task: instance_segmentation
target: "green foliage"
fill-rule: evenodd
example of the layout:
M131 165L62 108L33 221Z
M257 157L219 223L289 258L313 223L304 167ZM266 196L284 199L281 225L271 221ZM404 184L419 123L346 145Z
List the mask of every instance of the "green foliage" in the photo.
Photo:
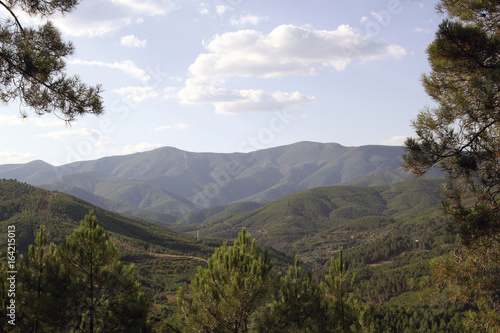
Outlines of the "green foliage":
M349 274L349 261L343 257L343 249L339 247L338 255L338 259L332 257L328 275L325 276L325 280L322 287L326 295L326 300L328 308L329 323L331 326L330 331L339 332L359 331L361 327L359 320L361 309L361 305L360 301L362 293L356 286L357 273Z
M257 332L320 332L325 326L325 321L326 307L322 304L323 296L321 289L312 280L312 276L310 272L305 272L300 265L299 258L296 258L294 266L290 266L287 273L283 278L279 275L274 289L273 300L267 304L259 318L259 323L257 326Z
M51 332L60 321L61 317L59 300L61 296L61 288L68 277L67 272L62 272L62 267L56 252L56 247L52 242L49 247L47 240L47 235L42 225L36 237L36 245L30 245L28 252L19 262L18 287L19 292L16 297L19 302L20 318L18 326L28 331L39 332Z
M250 212L240 212L216 219L208 219L204 224L191 226L191 230L199 230L201 235L234 239L240 229L244 227L253 232L259 246L276 249L291 256L300 256L304 263L315 269L323 265L329 258L330 254L341 246L347 249L359 246L367 246L371 249L364 251L369 256L350 256L355 260L362 260L366 263L370 264L387 257L399 254L395 249L390 249L390 255L383 254L388 245L376 243L385 238L402 239L399 243L404 242L404 249L412 249L416 239L420 239L423 246L428 227L437 228L427 223L423 227L418 219L424 215L431 221L438 215L434 213L438 209L443 198L439 179L426 180L420 179L372 188L353 186L338 186L322 187L295 193L269 203ZM444 228L431 231L427 237L433 237L444 233ZM396 241L391 241L392 247Z
M453 256L451 254L434 259L432 263L432 271L433 275L436 279L439 289L443 291L453 301L459 300L463 302L474 304L475 309L467 313L466 327L470 329L479 329L495 331L500 325L500 317L496 304L500 304L500 294L498 290L500 283L500 258L498 249L496 244L493 248L488 248L489 252L470 251L466 248L461 247L456 250Z
M498 69L500 65L500 30L498 22L499 9L497 1L466 1L462 2L450 1L442 1L439 8L451 17L441 23L434 42L427 47L432 73L423 76L423 83L427 93L439 104L435 109L422 111L413 124L417 135L416 139L408 139L406 145L410 151L405 157L405 166L416 174L424 174L431 166L438 165L446 172L450 180L446 193L452 204L447 206L447 212L453 216L456 229L460 234L465 245L472 245L482 238L489 236L500 228L499 217L500 211L498 185L499 187L500 143L498 139L500 119L499 89L500 73ZM463 201L471 196L475 203L471 205Z
M472 330L467 330L463 325L464 315L465 309L455 306L445 305L433 308L420 306L416 307L369 305L363 315L363 319L364 331L371 332L381 332L394 333L398 332L413 333L423 333L440 332L444 333L469 332L474 333L480 331Z
M244 229L239 235L233 246L229 247L225 244L219 248L208 262L208 268L204 269L200 268L193 281L190 293L191 299L184 300L181 288L177 301L179 306L180 319L183 329L187 332L248 332L255 323L255 317L260 307L267 303L271 287L270 271L272 266L266 252L263 256L256 247L255 240L251 240Z
M68 289L70 310L68 327L76 331L83 330L91 332L104 330L129 331L139 331L144 328L147 311L147 304L136 276L133 266L125 266L119 261L117 248L111 242L109 236L102 226L98 222L92 211L82 221L80 227L65 239L58 249L58 254L65 270L69 271L71 281Z
M177 255L188 255L207 258L212 252L214 248L221 245L222 241L205 238L198 242L194 238L161 226L141 220L130 218L113 213L89 204L81 200L63 193L43 190L39 188L12 180L0 180L0 225L5 231L6 225L15 225L18 249L21 254L27 253L28 245L35 242L35 235L42 224L47 232L49 242L60 243L80 224L81 217L86 215L91 209L102 225L110 234L113 240L117 240L127 246L121 248L122 253L130 253L139 251L143 254L153 252ZM0 246L6 247L6 234L0 234Z
M56 29L50 21L38 27L22 27L14 11L21 10L30 15L41 15L48 18L57 12L65 13L70 12L78 2L73 0L57 1L33 1L21 0L19 1L0 1L0 5L8 11L8 17L2 20L0 28L0 101L7 102L16 99L20 100L21 105L32 108L39 115L52 112L62 119L68 122L74 120L76 116L89 113L98 115L102 113L103 109L100 86L90 87L80 81L77 76L67 77L64 71L65 63L63 59L71 55L74 51L73 44L62 41L60 32ZM27 114L22 110L24 117Z
M449 229L460 236L461 247L457 249L455 256L434 263L434 273L440 283L447 286L454 298L466 302L476 302L478 311L473 320L475 327L496 331L500 328L500 313L498 305L499 284L496 277L499 271L500 232L500 93L499 89L500 75L500 7L497 0L479 1L460 1L442 0L437 9L448 16L440 25L435 38L427 50L432 72L422 77L427 94L437 102L437 108L423 110L413 122L417 137L407 139L406 143L409 153L404 156L406 168L418 175L422 175L433 166L439 166L447 175L449 184L443 189L448 200L444 205L445 212L453 218Z
M91 212L81 221L81 225L57 247L52 242L49 247L43 226L36 237L36 246L30 245L28 253L21 257L18 267L18 284L16 289L17 319L15 329L24 332L30 331L37 332L67 331L74 332L100 332L111 331L142 332L147 330L146 320L149 306L138 280L133 266L124 266L119 259L116 247L111 243L108 235Z

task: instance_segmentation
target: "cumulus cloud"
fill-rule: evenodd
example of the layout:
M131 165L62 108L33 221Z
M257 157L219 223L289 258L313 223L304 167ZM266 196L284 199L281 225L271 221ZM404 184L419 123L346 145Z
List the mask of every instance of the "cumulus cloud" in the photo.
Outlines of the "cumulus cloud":
M200 85L193 81L188 80L186 87L181 90L178 95L181 102L186 104L207 103L213 103L216 113L226 114L247 113L272 112L302 106L316 101L314 97L307 96L297 92L291 93L279 92L270 93L260 90L232 90L214 85Z
M260 90L238 90L233 92L241 98L233 100L225 100L213 102L213 104L217 113L225 114L248 113L270 112L281 111L287 109L299 107L310 103L317 100L313 97L304 95L298 92L290 93L281 92L281 91L270 93Z
M346 25L341 25L335 30L315 30L309 27L300 27L292 25L282 25L277 27L267 35L255 30L241 30L218 35L206 45L207 52L199 55L189 69L190 77L186 82L186 86L179 91L178 97L182 103L213 103L217 113L255 112L266 112L301 106L315 101L314 97L304 95L298 92L290 93L279 92L269 93L259 90L229 90L223 86L230 78L237 77L275 78L296 75L314 75L327 68L343 70L354 60L365 62L389 57L399 59L407 53L401 46L374 40L368 35L363 34Z
M113 90L115 92L122 95L126 95L126 98L130 100L135 103L140 103L144 101L158 96L158 92L150 87L138 87L129 86Z
M118 62L110 63L99 61L91 61L79 59L69 60L69 64L88 66L95 66L109 68L113 69L117 69L121 71L130 76L142 81L146 81L150 79L150 76L143 70L137 67L134 62L129 60Z
M353 59L364 61L379 59L389 57L400 58L407 53L401 46L373 40L367 35L363 35L347 25L342 25L335 30L313 30L308 28L289 25L280 25L267 35L254 30L241 30L216 36L206 47L209 53L200 54L188 70L196 78L222 78L234 76L241 76L276 77L292 75L311 75L326 67L332 67L338 70L344 70Z
M147 40L141 40L135 36L133 35L129 35L121 37L120 42L120 43L122 46L133 47L138 48L145 47L147 43Z

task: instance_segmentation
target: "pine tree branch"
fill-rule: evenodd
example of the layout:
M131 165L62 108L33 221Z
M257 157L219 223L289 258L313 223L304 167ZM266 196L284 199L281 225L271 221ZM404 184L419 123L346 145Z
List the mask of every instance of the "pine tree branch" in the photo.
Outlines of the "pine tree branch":
M15 13L11 10L9 6L7 6L4 2L0 0L0 5L2 5L11 15L14 19L19 28L23 35L24 36L26 36L25 32L23 27L19 21Z

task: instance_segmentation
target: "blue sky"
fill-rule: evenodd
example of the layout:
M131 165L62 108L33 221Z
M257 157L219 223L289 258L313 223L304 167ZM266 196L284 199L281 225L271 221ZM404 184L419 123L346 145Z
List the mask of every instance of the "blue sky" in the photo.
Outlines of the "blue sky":
M40 117L31 112L29 120L21 121L18 102L0 106L0 164L22 163L37 159L56 165L114 155L127 154L167 146L195 152L244 152L303 141L336 142L346 146L356 146L374 144L397 145L413 133L411 122L422 108L432 104L419 82L421 74L429 71L425 50L442 19L434 10L436 1L384 0L329 0L291 1L231 0L217 1L183 0L83 0L72 13L52 19L66 40L72 40L76 49L74 55L66 60L69 74L77 74L88 84L103 84L106 112L100 117L84 116L68 126L51 114ZM23 25L40 21L20 14Z

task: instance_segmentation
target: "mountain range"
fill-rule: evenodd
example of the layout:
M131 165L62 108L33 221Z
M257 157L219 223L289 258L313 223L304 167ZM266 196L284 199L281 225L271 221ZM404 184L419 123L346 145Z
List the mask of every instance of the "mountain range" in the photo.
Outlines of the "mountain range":
M0 178L13 179L50 190L56 190L68 193L103 208L127 215L144 218L161 224L184 223L191 220L177 217L188 213L238 202L268 202L296 192L321 186L348 184L364 186L374 186L397 182L414 177L402 169L401 164L404 151L403 147L387 146L375 146L347 147L334 143L299 142L294 144L245 153L195 153L167 147L129 155L106 157L91 161L76 162L60 166L54 166L39 160L24 164L0 165Z

